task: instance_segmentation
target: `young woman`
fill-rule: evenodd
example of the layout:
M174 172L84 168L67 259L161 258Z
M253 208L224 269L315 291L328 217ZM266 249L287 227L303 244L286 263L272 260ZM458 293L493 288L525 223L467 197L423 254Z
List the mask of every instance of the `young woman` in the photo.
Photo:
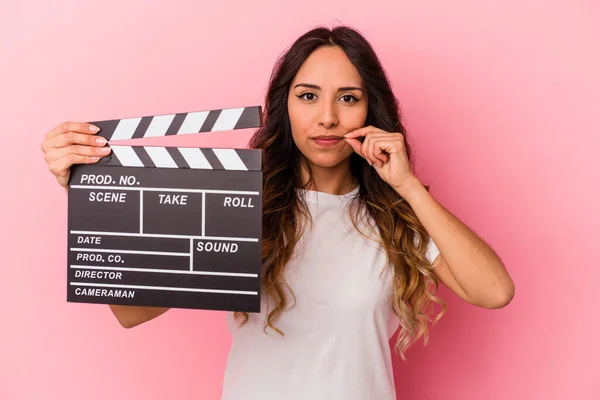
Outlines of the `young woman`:
M445 303L435 296L440 281L467 303L490 309L506 306L512 299L515 287L501 260L487 244L436 201L414 173L410 147L399 114L398 105L382 66L369 43L355 30L343 26L332 30L317 28L300 37L275 65L266 98L264 124L251 139L250 147L264 150L263 259L263 308L260 314L230 313L227 322L234 338L223 385L223 400L272 399L394 399L395 395L389 338L400 328L395 348L404 359L407 348L422 336L428 341L427 311L434 301L445 309ZM108 151L103 140L96 141L90 124L66 122L49 132L42 146L49 168L66 189L71 164L95 162ZM132 327L165 313L165 308L110 306L113 312L124 327Z

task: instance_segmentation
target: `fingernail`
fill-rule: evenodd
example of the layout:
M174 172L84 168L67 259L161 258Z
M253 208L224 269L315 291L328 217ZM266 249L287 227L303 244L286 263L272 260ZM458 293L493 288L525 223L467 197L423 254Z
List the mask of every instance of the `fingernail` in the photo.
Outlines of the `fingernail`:
M99 128L98 127L93 125L89 125L89 127L90 131L95 132L97 132L101 129Z
M106 142L107 142L105 138L101 137L97 137L96 139L96 143L99 145L103 145L102 146L106 144Z
M101 153L106 154L110 153L111 149L110 147L104 147L100 149Z
M100 157L94 157L96 156L92 157L91 156L91 160L95 162L99 161L100 159Z

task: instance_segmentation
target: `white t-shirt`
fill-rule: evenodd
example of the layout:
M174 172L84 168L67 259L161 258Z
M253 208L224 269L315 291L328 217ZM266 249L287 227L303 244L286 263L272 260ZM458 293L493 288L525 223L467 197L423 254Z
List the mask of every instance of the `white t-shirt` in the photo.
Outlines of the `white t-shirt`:
M391 309L392 271L386 265L386 252L375 242L364 237L353 227L348 214L347 201L358 192L357 188L346 195L335 195L312 191L305 192L313 222L307 227L294 257L285 269L285 278L296 297L295 305L281 314L274 325L285 333L283 337L268 328L266 334L262 328L267 316L264 292L261 313L249 313L250 320L239 328L231 312L226 317L233 340L224 377L222 400L381 400L396 399L391 359L390 339L400 324ZM426 256L431 263L440 252L431 239ZM294 299L288 295L291 305Z

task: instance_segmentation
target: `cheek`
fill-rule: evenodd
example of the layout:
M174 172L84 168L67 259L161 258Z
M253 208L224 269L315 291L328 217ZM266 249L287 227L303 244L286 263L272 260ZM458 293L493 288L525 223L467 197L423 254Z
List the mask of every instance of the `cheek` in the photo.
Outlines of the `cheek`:
M311 113L310 109L306 108L302 109L297 105L291 104L293 105L288 106L288 113L293 136L296 139L306 138L309 134L311 127L314 123L314 119Z
M305 118L299 117L301 118L290 118L290 122L292 131L293 138L298 139L307 138L309 135L311 125L310 121Z
M339 117L340 126L345 130L349 131L357 129L363 127L366 121L367 111L367 107L358 106L357 106L341 111Z

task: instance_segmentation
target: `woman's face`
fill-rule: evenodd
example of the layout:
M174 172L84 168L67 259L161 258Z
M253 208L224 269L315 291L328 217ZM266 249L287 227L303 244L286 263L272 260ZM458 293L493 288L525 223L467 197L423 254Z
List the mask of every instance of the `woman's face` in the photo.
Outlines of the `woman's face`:
M309 56L297 74L291 85L288 97L288 111L291 124L293 138L297 147L313 166L324 167L334 167L349 157L353 151L343 138L343 135L364 125L367 114L367 100L366 89L358 72L341 49L337 47L326 46L318 49Z

